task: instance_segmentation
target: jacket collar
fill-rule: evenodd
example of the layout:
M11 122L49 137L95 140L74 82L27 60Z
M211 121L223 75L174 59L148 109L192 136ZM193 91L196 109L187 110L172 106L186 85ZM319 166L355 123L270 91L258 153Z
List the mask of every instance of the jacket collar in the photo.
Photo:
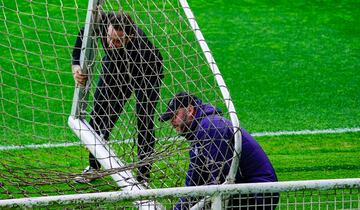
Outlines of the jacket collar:
M214 105L209 104L205 104L200 100L196 102L195 111L196 112L195 115L194 119L189 128L189 131L184 135L187 140L195 140L197 130L199 125L203 119L204 118L207 116L217 114L221 114L222 112L219 108L212 106Z

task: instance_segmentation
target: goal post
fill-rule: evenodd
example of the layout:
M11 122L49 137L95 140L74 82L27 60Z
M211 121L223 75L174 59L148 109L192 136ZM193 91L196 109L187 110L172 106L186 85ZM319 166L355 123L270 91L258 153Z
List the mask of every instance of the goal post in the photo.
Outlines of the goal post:
M91 77L93 70L94 58L95 60L97 50L96 49L96 40L97 38L95 34L96 27L95 26L99 18L99 5L101 5L101 0L88 0L88 7L87 11L83 37L81 49L80 60L81 73L89 76L88 81L85 87L81 86L76 86L74 91L74 95L72 107L71 112L71 116L74 116L76 118L83 118L83 113L86 108L88 98L88 94L91 83Z

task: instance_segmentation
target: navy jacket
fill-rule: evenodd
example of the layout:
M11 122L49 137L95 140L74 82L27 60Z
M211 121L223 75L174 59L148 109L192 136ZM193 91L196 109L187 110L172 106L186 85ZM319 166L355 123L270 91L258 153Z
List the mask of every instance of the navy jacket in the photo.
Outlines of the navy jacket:
M211 105L204 104L200 101L196 111L195 119L190 127L190 132L186 134L185 138L190 141L191 144L189 153L190 157L190 162L186 178L185 185L188 186L207 185L220 184L224 182L227 175L228 175L232 160L234 148L234 134L231 122L220 115L220 111ZM251 135L245 130L241 128L242 138L242 151L238 170L236 176L236 183L277 182L277 178L273 166L263 150ZM188 203L187 199L181 198L175 209L187 209Z

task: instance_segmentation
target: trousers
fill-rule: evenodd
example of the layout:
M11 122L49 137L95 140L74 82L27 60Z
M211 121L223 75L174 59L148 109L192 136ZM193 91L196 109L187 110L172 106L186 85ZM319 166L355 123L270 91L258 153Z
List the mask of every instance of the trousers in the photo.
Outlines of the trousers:
M102 71L94 95L94 103L89 124L93 127L94 130L106 140L108 140L111 132L123 110L124 106L131 95L135 91L137 127L138 132L137 139L138 150L137 152L139 163L137 180L140 181L146 180L150 177L151 161L145 159L153 154L155 142L154 119L154 114L159 96L161 81L163 77L161 65L156 65L152 67L150 73L146 74L139 72L140 68L128 68L125 63L113 61L106 56L102 59ZM100 169L100 164L93 155L89 152L89 165L95 169Z

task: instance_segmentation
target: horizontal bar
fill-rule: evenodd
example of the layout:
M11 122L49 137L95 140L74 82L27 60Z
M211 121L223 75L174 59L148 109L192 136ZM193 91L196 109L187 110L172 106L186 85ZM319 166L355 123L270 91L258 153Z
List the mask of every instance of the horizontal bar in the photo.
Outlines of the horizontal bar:
M153 189L133 191L122 191L110 192L94 193L53 196L30 198L25 198L4 200L0 200L0 206L26 206L41 205L41 203L45 203L54 202L66 204L79 202L80 200L84 201L83 203L99 202L104 201L119 201L127 199L134 200L145 200L149 198L172 197L208 196L218 193L225 195L243 193L241 194L259 193L289 192L303 190L325 190L351 188L360 188L360 178L354 178L352 179L341 179L321 180L299 181L275 182L260 183L238 184L216 185L172 188L160 189Z

